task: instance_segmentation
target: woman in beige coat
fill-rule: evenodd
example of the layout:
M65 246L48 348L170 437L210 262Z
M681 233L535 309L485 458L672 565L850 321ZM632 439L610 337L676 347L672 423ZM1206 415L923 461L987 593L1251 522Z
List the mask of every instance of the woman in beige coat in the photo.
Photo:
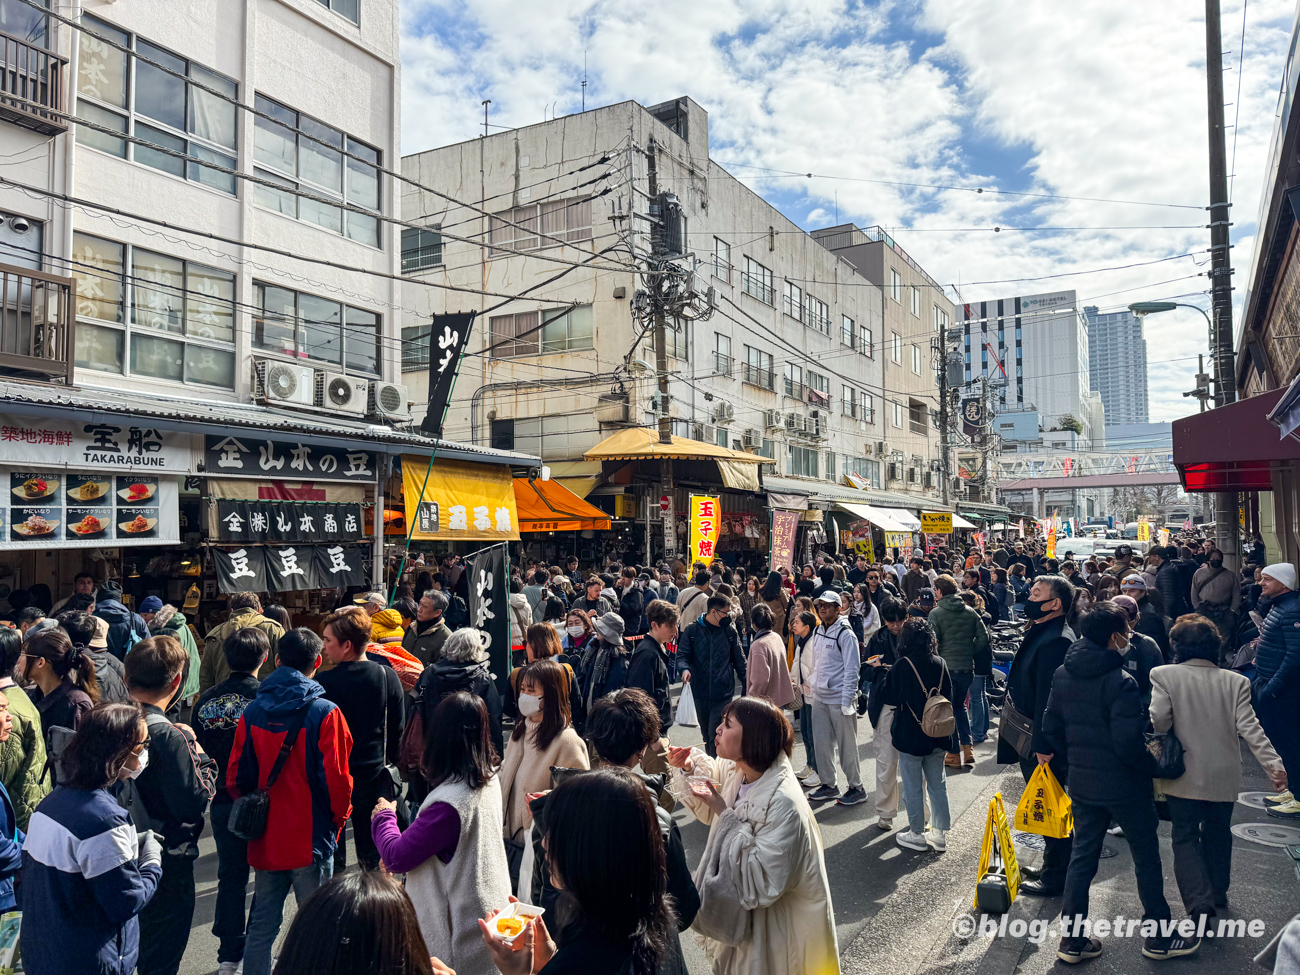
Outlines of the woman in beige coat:
M749 649L746 672L746 695L767 698L778 707L784 708L794 701L794 692L783 643L773 627L772 612L766 604L758 603L751 609L750 624L755 635Z
M711 829L695 878L702 902L692 926L700 935L714 975L839 975L837 935L819 828L790 763L794 734L784 714L767 700L745 696L726 705L715 739L718 758L710 759L702 749L669 748L669 762L674 768L674 787L692 814Z
M1168 634L1177 663L1151 669L1152 694L1150 717L1157 732L1174 731L1185 751L1185 773L1176 780L1156 780L1156 790L1167 797L1171 819L1176 878L1187 915L1214 917L1217 909L1225 907L1231 869L1232 837L1230 830L1232 812L1242 783L1239 737L1245 740L1278 792L1286 788L1286 775L1282 762L1261 727L1252 708L1250 683L1243 675L1219 668L1220 638L1216 626L1202 615L1183 616Z

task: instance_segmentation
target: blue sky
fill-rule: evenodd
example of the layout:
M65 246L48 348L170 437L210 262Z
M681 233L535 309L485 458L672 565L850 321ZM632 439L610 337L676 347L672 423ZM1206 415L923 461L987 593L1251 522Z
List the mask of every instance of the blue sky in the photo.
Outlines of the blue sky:
M403 0L404 153L471 138L482 130L482 98L492 98L492 122L512 127L579 110L585 51L588 107L630 99L650 104L687 94L709 110L712 156L806 229L826 225L834 218L884 226L940 283L957 284L965 301L1076 288L1082 302L1113 311L1131 301L1175 298L1205 305L1206 123L1202 5L1185 0L1096 0L1066 5L1056 0L655 0L473 0ZM1259 195L1295 0L1251 0L1244 16L1241 0L1223 0L1226 121L1236 127L1233 231L1237 294L1245 292ZM1169 420L1189 413L1197 353L1205 351L1204 319L1191 310L1146 319L1152 420ZM1078 272L1078 277L983 285L970 284ZM1034 198L971 192L975 187L1044 194ZM821 174L815 178L765 176L763 169ZM905 188L867 180L930 184L954 189ZM1184 253L1192 257L1121 269Z

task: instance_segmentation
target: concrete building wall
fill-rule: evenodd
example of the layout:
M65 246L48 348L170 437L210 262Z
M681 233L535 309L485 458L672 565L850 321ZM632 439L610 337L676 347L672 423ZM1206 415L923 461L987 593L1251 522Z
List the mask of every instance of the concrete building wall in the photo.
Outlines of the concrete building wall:
M428 334L428 315L474 308L484 313L476 325L447 418L446 435L484 445L512 424L515 439L552 461L573 460L622 425L652 426L653 352L649 335L642 336L630 307L650 245L648 147L655 143L657 186L678 196L685 221L688 256L678 263L695 268L695 290L715 289L715 310L708 320L686 324L669 338L671 411L676 434L765 451L779 460L776 473L838 481L853 468L885 487L877 445L892 438L882 371L882 294L852 264L829 251L709 158L707 112L688 98L647 108L629 101L404 158L405 174L454 198L482 198L491 214L534 205L582 213L578 200L590 196L590 231L567 229L579 239L516 253L485 250L447 236L442 239L441 264L407 271L407 342ZM511 348L526 354L502 355L503 316L543 315L573 303L592 336L566 348ZM466 236L490 234L488 220L408 186L402 209L410 218ZM411 345L406 380L418 399L428 382L418 346ZM817 439L785 429L786 414L810 418L815 410L823 436ZM489 292L522 294L517 301L445 290L480 287ZM626 398L626 418L606 411L610 396ZM846 412L845 385L855 393L856 403ZM809 394L823 384L829 404ZM499 223L497 240L517 232Z
M1 121L7 149L34 146L15 178L128 214L114 219L5 191L0 208L45 220L46 270L80 278L77 384L141 390L184 398L248 400L255 355L378 379L399 379L400 235L398 227L369 218L360 240L269 209L249 182L232 178L233 193L192 178L198 171L219 180L222 175L199 167L176 175L142 161L143 146L103 146L103 136L87 127L44 138ZM236 86L239 103L250 107L261 94L379 152L378 166L393 169L399 161L400 71L397 0L359 0L359 25L317 0L135 0L127 4L89 0L84 22L146 54L150 44L206 85L214 75ZM165 125L142 109L147 65L64 25L53 28L54 48L68 58L69 108L99 122L117 118L136 138L165 138L209 150L215 143L196 135L202 94L192 87L178 101L190 111L181 128ZM332 363L256 346L260 309L256 282L277 286L379 315L379 334L336 331L336 344L350 343L376 363ZM175 322L164 328L143 326L137 302L150 294L180 295L182 287L198 295L218 293L228 318L215 334L188 315L189 294L176 298ZM221 148L241 174L264 173L253 114L236 109L233 145ZM338 198L364 199L360 184L378 179L381 214L397 216L397 185L376 172L359 181L345 159L335 159L343 174ZM101 317L108 305L94 301L107 287L121 292L119 320ZM167 240L149 220L200 230L219 240L169 230ZM115 88L118 65L131 63L125 96ZM208 270L232 276L211 293ZM132 362L137 341L156 352ZM182 87L176 79L159 74L162 86ZM121 366L108 354L120 342ZM304 184L311 192L329 196L329 190ZM164 168L178 164L159 153Z

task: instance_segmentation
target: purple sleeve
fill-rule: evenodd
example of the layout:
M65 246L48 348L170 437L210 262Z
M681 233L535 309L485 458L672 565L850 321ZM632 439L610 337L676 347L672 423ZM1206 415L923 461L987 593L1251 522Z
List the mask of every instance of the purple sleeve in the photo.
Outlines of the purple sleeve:
M372 838L386 867L394 874L407 873L436 855L445 863L450 861L458 845L460 826L460 816L450 804L436 801L423 810L406 831L400 831L394 810L385 810L372 818Z

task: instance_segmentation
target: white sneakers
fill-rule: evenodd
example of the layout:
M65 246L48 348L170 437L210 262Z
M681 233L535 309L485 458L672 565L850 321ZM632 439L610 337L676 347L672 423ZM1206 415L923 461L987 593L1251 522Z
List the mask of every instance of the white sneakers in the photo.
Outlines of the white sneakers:
M877 826L881 831L891 831L893 828L893 822L892 818L882 818L884 817L878 819Z
M941 853L946 851L946 835L944 831L932 829L924 834L917 834L908 829L897 834L896 840L899 845L905 848L923 852L931 849Z
M801 780L801 785L804 790L813 790L819 787L821 784L820 780L815 770L807 769L809 774Z
M917 851L925 852L928 848L925 835L915 833L910 830L906 830L896 834L896 840L899 846Z
M797 778L801 781L805 780L811 775L815 775L815 770L809 765L805 765L802 769L796 772Z

